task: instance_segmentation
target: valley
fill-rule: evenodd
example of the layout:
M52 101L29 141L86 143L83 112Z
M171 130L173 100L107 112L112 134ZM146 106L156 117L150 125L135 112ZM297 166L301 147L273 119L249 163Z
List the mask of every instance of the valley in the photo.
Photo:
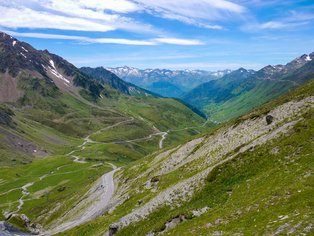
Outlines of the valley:
M52 68L56 73L50 74L40 71L47 82L36 78L30 79L18 76L16 89L20 97L12 101L12 97L2 98L1 113L1 162L0 209L2 213L1 219L25 230L35 233L46 231L50 234L63 231L92 219L103 213L114 191L113 178L114 173L124 166L160 149L174 145L213 126L200 116L178 101L153 95L132 85L122 85L116 89L113 84L93 82L87 75L81 73L72 65L60 58L47 52L37 51L29 45L2 33L2 50L17 50L18 55L21 47L27 50L26 57L37 57L32 61L21 63L14 68L21 75L38 73L37 69L33 70L33 62L35 68L39 60L48 65L43 69ZM8 74L1 74L1 78L15 79ZM58 81L70 81L66 87ZM64 222L58 229L54 229L54 225ZM81 79L78 86L73 81L77 78ZM76 74L76 78L69 77L71 73ZM84 76L90 85L85 85ZM114 78L114 82L124 83ZM100 190L107 185L106 191ZM90 200L85 200L86 196L90 196ZM86 216L85 211L91 212ZM96 191L91 193L92 188ZM16 59L12 59L13 64Z

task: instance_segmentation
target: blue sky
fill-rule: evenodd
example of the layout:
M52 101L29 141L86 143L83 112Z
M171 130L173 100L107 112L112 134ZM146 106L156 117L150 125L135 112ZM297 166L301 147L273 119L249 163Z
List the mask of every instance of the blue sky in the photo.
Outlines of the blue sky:
M258 69L269 64L284 64L300 55L314 51L314 0L179 0L27 0L0 0L0 29L18 38L31 44L38 49L46 49L63 57L78 66L97 66L112 67L125 65L142 68L199 69L209 70L245 68Z

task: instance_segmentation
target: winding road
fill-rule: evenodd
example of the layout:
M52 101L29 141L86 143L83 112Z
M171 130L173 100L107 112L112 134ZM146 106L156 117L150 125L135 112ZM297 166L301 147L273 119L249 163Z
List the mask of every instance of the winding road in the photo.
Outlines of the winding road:
M50 230L44 232L40 235L51 235L59 233L82 224L94 219L107 210L110 201L114 193L114 175L116 171L121 170L111 163L107 163L113 168L113 170L101 176L86 194L81 198L82 200L61 218L58 220L59 225ZM171 132L181 131L205 126L208 121L199 126L189 127L178 129L170 129L165 132L159 130L153 125L155 132L146 137L130 140L125 140L125 142L133 142L152 139L155 135L161 137L158 144L160 149L163 149L163 144L166 139L168 134ZM101 143L106 144L103 142L97 142L90 139L92 135L115 127L133 121L135 117L130 117L130 119L122 121L107 127L101 129L87 136L81 145L77 146L80 150L84 150L87 143ZM21 189L22 195L19 200L19 205L15 211L6 213L6 217L11 217L15 213L19 212L24 204L23 198L30 194L27 189L35 183L31 182L19 188L9 190L6 192L0 194L3 195L15 190ZM66 155L72 157L74 162L79 163L87 163L79 157L72 154L77 151L74 150ZM40 182L41 181L48 176L53 174L54 172L39 177ZM5 231L0 228L0 235L5 232L8 233L11 231ZM66 165L64 165L57 168L59 170ZM22 233L14 235L27 235ZM11 234L3 234L7 236Z
M59 233L77 226L96 218L100 215L106 210L109 203L114 193L114 182L113 177L116 171L121 170L112 164L108 163L110 165L114 168L112 171L105 174L96 182L86 195L82 196L82 201L69 211L67 215L69 215L79 212L78 216L71 220L63 223L59 225L51 230L45 232L40 235L51 235ZM83 207L89 204L87 208L83 209Z

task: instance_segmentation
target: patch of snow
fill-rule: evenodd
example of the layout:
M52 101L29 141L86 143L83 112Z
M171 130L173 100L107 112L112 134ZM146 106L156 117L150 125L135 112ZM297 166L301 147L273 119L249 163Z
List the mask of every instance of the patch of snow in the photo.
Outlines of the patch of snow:
M54 69L56 69L54 64L53 60L50 60L49 62Z
M307 57L306 56L305 61L311 61L312 60L308 54Z
M68 84L70 83L70 81L64 77L61 73L58 72L53 61L54 60L50 60L49 62L52 67L53 68L49 68L51 73L57 77L58 78L62 80ZM42 66L45 68L43 65Z
M69 80L62 76L62 74L60 74L57 70L53 69L50 68L50 72L58 78L69 84L71 82Z
M28 58L21 52L20 54L25 58Z
M26 52L27 52L29 51L22 46L21 48Z
M12 43L13 46L16 46L14 45L18 42L14 40Z

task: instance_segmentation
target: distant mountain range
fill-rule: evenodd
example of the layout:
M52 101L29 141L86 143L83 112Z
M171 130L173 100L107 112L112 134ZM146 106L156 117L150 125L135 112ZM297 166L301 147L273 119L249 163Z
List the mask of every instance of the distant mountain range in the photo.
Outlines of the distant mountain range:
M185 94L181 97L184 101L206 113L212 119L216 121L225 121L239 116L266 102L271 100L292 89L306 82L314 77L314 52L308 55L304 54L285 65L267 66L258 71L248 70L241 68L228 74L217 80L213 80L200 85L196 88Z
M227 74L231 72L231 70L225 70L212 72L208 71L200 70L179 70L157 69L145 69L143 70L131 67L125 66L124 67L110 68L105 68L115 74L122 79L126 81L166 97L180 97L184 93L197 86L203 83L220 78Z

